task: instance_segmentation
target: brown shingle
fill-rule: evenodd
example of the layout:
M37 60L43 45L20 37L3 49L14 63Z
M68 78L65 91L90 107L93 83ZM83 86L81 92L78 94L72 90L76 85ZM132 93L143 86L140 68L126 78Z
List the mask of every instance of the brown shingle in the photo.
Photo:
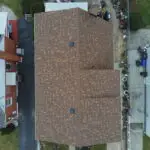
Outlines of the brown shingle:
M35 96L36 102L36 136L39 140L43 140L58 143L80 146L84 146L110 142L119 141L121 136L120 127L121 120L120 99L120 73L113 70L112 30L112 25L109 23L102 20L93 19L87 12L79 9L71 9L69 10L52 12L37 14L35 16ZM70 108L75 108L75 114L70 114ZM68 42L74 42L74 46L70 47ZM92 21L96 21L93 24Z

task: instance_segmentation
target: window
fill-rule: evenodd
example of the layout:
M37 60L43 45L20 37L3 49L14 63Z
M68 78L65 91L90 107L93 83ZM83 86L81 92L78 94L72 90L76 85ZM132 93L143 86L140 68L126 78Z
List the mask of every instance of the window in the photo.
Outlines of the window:
M7 99L6 100L6 107L8 107L12 105L12 97Z
M6 62L6 68L7 72L9 70L11 70L11 64L10 64Z

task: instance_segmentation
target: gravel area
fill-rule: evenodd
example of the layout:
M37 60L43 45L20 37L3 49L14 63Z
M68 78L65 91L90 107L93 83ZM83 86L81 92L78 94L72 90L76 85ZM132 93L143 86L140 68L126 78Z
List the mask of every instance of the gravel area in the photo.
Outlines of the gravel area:
M119 22L117 18L116 17L116 13L113 7L111 2L109 1L111 0L105 0L111 12L112 17L113 31L113 38L114 54L114 59L115 63L119 63L120 61L120 55L121 53L124 49L124 45L123 36L119 28Z
M114 61L115 63L119 63L120 61L120 55L122 51L123 51L125 47L124 46L123 36L119 28L119 22L117 18L116 17L116 13L113 7L111 2L109 1L111 0L105 0L105 1L107 4L108 10L110 10L112 17L112 21L111 19L113 26L113 41L114 57ZM90 8L89 10L91 13L96 15L99 10L100 10L99 8L100 4L100 0L87 0L89 4Z

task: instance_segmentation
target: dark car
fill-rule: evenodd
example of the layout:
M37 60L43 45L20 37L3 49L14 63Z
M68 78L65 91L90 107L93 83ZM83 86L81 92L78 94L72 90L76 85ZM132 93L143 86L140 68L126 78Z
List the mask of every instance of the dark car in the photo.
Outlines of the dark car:
M103 18L104 20L109 21L111 19L111 15L109 11L106 11Z

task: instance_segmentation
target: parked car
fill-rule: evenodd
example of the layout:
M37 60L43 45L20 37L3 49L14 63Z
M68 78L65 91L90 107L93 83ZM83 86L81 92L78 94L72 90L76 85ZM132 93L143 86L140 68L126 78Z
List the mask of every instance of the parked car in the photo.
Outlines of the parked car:
M104 15L103 19L107 21L109 21L111 19L111 15L109 11L107 10Z

